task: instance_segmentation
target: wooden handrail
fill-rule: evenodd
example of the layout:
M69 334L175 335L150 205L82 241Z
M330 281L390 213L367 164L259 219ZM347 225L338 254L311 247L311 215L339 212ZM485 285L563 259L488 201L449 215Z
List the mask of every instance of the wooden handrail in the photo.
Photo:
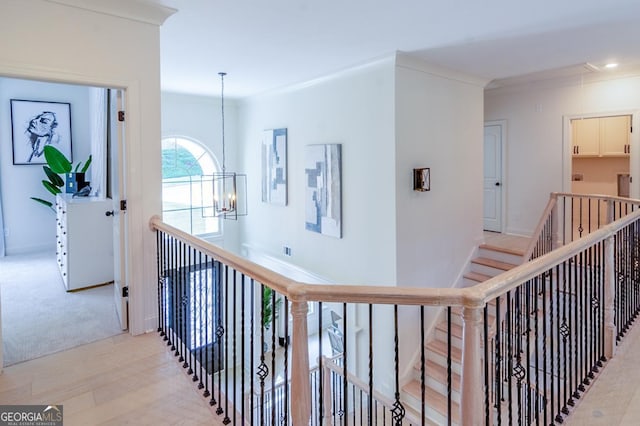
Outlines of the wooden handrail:
M364 303L394 305L453 306L480 307L499 296L515 288L522 283L546 271L551 267L568 259L598 241L602 241L627 225L640 218L640 209L578 240L472 287L462 288L422 288L395 286L375 286L351 284L330 285L302 283L288 278L250 261L168 225L155 216L150 221L151 228L168 233L208 255L232 267L236 270L272 288L292 300L350 303ZM623 201L632 201L640 204L640 200L623 199Z

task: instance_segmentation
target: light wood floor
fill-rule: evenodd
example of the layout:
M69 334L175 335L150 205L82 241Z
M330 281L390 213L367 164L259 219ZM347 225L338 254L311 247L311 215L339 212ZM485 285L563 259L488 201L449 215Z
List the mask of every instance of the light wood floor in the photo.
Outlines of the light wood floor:
M7 367L0 377L0 404L62 404L65 426L78 425L216 425L222 423L208 403L158 335L152 333L135 337L124 334L48 356Z

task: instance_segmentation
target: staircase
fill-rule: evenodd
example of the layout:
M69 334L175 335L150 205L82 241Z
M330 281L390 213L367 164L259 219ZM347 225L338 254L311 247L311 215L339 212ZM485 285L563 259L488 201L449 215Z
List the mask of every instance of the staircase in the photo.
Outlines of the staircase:
M447 316L445 310L445 314L436 326L435 330L425 345L425 412L428 419L436 424L447 424L448 412L448 381L447 364L448 344L447 340L448 333ZM483 243L479 248L477 257L471 260L469 271L463 278L463 286L468 287L478 284L515 267L523 263L524 252ZM451 410L452 424L460 424L460 399L462 360L462 308L454 307L451 311ZM422 398L421 377L421 364L419 360L414 366L413 373L413 379L402 388L402 396L408 412L412 412L413 417L420 418L420 407Z

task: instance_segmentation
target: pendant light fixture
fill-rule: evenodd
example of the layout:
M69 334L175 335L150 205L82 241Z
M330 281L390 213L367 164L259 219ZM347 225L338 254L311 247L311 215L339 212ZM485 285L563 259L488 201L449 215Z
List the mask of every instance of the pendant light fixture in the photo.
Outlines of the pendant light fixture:
M214 216L226 219L237 220L237 217L246 215L246 203L240 199L240 190L244 195L246 192L246 175L233 172L227 172L226 167L225 125L224 102L224 82L225 72L219 72L221 83L221 111L222 143L222 173L213 173L213 188Z

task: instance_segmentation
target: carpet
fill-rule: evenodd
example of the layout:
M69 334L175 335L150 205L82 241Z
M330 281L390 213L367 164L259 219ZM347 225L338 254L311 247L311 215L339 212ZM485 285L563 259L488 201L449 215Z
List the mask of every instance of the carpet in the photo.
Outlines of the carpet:
M70 293L66 293L53 253L37 253L33 254L0 257L0 297L2 320L2 335L5 366L36 358L109 337L122 333L116 314L113 295L113 284Z

